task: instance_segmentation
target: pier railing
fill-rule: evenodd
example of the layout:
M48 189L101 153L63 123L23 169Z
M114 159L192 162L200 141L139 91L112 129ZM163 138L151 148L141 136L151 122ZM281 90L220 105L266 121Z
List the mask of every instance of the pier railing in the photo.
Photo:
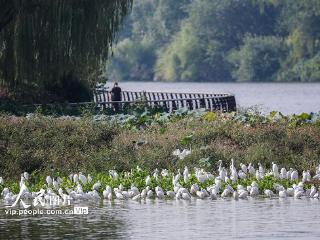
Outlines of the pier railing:
M138 103L143 103L151 107L157 107L161 106L164 110L164 111L171 112L180 108L187 108L191 110L202 108L212 111L218 111L229 112L236 111L236 103L235 96L230 94L218 94L196 93L180 93L158 92L148 92L142 91L138 92L130 91L121 91L122 101L112 101L111 96L111 92L103 88L97 88L94 92L94 101L101 109L114 108L116 105L120 110L129 105L129 106Z

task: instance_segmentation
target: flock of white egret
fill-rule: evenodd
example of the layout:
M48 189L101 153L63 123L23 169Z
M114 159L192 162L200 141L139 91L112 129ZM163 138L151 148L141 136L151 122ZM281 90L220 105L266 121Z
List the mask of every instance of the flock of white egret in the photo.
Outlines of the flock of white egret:
M97 200L105 199L110 200L114 199L125 200L130 199L134 200L153 199L166 199L189 200L193 198L205 199L206 198L214 200L220 198L248 199L257 197L280 198L294 197L295 198L319 198L319 190L315 187L320 181L320 164L315 170L314 176L311 175L309 170L303 171L300 177L297 170L291 169L279 168L277 164L272 163L272 167L268 172L260 163L256 170L252 164L246 165L241 163L238 171L232 158L230 168L223 167L222 161L219 161L219 168L215 175L200 168L195 168L192 175L187 167L181 172L174 173L164 169L160 171L156 170L151 174L143 177L143 184L140 184L140 189L132 182L130 187L125 188L120 179L120 174L122 179L129 179L133 172L126 172L122 175L112 169L108 173L108 179L121 184L112 187L108 182L93 179L90 174L86 176L82 173L71 174L66 180L71 183L72 187L62 186L62 179L59 177L54 178L47 176L45 180L46 186L35 192L29 191L26 183L29 181L30 175L26 172L21 174L20 187L19 193L15 194L7 187L2 187L1 197L7 204L11 204L21 199L31 200L40 196L46 199L53 197L61 197L65 203L67 199L76 200ZM272 180L271 188L259 187L259 183L268 178ZM161 179L169 179L171 185L161 186ZM91 189L88 192L83 190L89 183ZM5 186L4 180L0 177L0 186ZM288 182L287 187L280 184L284 181ZM139 167L133 171L137 172L142 171Z

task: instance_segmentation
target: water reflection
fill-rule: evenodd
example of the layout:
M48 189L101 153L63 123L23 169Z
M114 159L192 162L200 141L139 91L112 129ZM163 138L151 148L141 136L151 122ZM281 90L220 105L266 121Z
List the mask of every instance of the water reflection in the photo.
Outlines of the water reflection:
M259 239L281 239L285 238L296 239L320 239L320 230L318 226L320 209L319 200L309 199L297 200L293 199L279 200L262 199L256 200L252 199L236 201L232 200L217 200L217 201L194 199L190 202L170 200L166 201L150 200L140 202L124 201L104 202L100 205L89 205L89 215L80 215L64 216L60 215L48 216L9 216L4 214L4 206L0 206L0 233L1 239L68 239L77 238L104 239L108 238L117 239L127 238L134 239L201 239L205 238L212 239Z

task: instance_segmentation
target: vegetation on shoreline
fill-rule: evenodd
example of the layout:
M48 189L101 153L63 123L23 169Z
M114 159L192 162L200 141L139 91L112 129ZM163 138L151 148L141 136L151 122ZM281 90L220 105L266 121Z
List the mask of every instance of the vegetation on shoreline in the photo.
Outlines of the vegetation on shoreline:
M94 173L99 173L114 169L120 171L128 171L138 165L148 170L159 168L174 169L188 167L202 167L208 170L216 169L216 164L220 159L228 163L232 157L238 166L240 162L257 164L261 162L265 167L270 168L271 161L287 167L292 167L300 171L304 169L313 169L319 165L320 147L320 125L319 114L304 114L292 116L283 116L278 113L274 112L267 116L247 112L238 114L232 113L217 113L197 111L188 114L183 109L174 114L146 113L131 115L121 115L111 116L103 115L76 117L53 117L37 114L20 117L2 114L0 118L0 176L16 179L21 172L41 171L43 173L54 173L66 174L79 171ZM193 152L184 159L179 159L171 153L176 149L189 149Z

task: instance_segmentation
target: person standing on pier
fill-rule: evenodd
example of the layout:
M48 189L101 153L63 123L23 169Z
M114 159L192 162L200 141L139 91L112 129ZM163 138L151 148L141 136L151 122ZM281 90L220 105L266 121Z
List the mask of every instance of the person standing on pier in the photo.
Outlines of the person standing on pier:
M115 81L114 86L111 91L111 100L114 101L121 101L122 99L121 92L121 88L119 87L117 81L116 83ZM120 108L120 103L116 102L114 104L113 102L113 107L115 112L119 112Z

